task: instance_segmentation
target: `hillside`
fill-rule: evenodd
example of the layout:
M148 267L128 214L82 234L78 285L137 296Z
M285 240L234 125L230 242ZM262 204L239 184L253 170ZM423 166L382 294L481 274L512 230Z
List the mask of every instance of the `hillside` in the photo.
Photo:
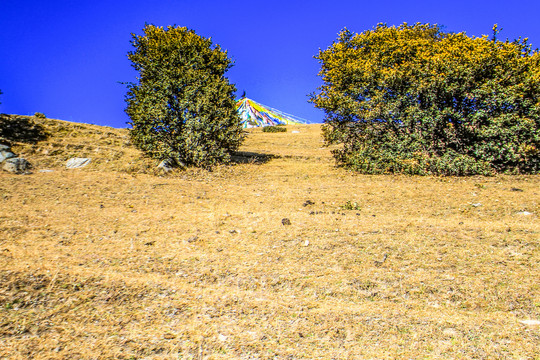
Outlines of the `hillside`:
M165 175L155 171L155 162L145 158L130 145L127 130L31 118L47 136L12 143L12 149L35 165L31 175L0 174L0 359L224 359L497 358L536 359L540 350L540 327L526 320L540 320L539 176L510 176L454 178L358 175L335 167L329 149L322 147L319 125L287 126L287 133L264 133L259 129L252 129L234 164L209 171L190 169ZM92 164L80 170L65 170L65 160L76 155L92 157Z

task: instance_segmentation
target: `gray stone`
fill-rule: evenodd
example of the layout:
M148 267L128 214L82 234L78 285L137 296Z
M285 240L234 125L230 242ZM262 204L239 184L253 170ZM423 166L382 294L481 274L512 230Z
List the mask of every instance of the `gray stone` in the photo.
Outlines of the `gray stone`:
M0 144L0 151L10 151L10 147L9 146L4 144Z
M0 163L4 162L7 159L11 158L15 158L16 156L15 154L9 151L9 147L8 150L0 150Z
M173 171L174 161L170 159L166 159L168 160L164 160L158 164L158 169L163 171L167 173Z
M13 173L20 174L26 173L29 168L30 168L30 164L26 159L22 158L10 158L4 161L3 170Z
M91 160L90 158L72 158L66 161L66 168L68 169L72 169L81 168L86 166L90 164Z

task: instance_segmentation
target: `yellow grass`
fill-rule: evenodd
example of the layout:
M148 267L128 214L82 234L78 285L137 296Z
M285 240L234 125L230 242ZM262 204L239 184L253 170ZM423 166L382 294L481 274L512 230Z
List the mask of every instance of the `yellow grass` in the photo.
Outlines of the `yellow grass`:
M540 349L540 327L522 324L521 320L540 320L539 177L535 176L511 176L456 178L357 175L335 167L328 148L322 148L319 125L289 126L286 133L262 133L259 128L251 131L236 164L209 172L191 169L164 176L154 172L154 161L143 158L130 144L125 130L39 119L51 137L36 144L15 143L13 149L33 162L33 175L0 174L0 359L464 359L539 359ZM80 170L64 170L64 163L70 156L91 156L92 165ZM281 224L286 217L292 225Z

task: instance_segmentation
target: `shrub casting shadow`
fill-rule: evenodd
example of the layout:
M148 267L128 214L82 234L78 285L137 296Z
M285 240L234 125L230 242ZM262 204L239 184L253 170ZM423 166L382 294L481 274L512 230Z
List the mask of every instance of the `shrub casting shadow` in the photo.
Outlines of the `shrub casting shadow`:
M39 141L45 140L48 134L44 130L43 126L35 123L32 119L28 117L0 114L0 139L12 142L30 143L34 144Z
M231 158L232 162L239 164L263 164L268 163L271 159L280 158L280 156L271 154L266 154L251 152L246 152L240 151L234 153Z

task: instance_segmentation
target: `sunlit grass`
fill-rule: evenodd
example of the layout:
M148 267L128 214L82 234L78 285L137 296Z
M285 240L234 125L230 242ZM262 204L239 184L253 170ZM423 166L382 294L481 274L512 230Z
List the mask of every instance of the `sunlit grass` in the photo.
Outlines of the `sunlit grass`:
M16 176L0 172L0 359L163 359L410 358L535 358L539 352L539 328L518 322L525 319L540 320L539 187L538 176L512 176L453 178L358 175L335 167L329 149L322 146L319 125L289 126L286 133L264 133L259 129L251 130L239 164L217 168L212 172L190 169L163 176L154 171L155 162L143 158L129 143L127 131L39 119L51 134L48 140L35 144L14 144L13 149L34 164L33 175ZM72 156L91 156L92 165L80 170L64 170L65 160ZM55 170L51 173L38 172L45 168Z

